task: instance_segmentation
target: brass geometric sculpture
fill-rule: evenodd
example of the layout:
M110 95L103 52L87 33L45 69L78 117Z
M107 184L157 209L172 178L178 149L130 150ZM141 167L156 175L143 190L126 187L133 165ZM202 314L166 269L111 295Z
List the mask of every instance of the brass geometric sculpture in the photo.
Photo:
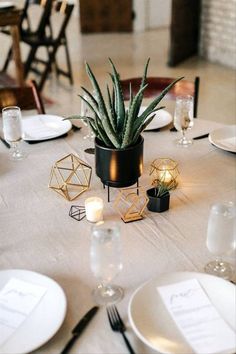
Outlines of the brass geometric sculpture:
M50 178L49 184L49 188L51 188L68 200L71 201L77 198L78 196L89 188L90 184L92 169L89 165L73 154L69 154L56 162L52 168Z
M129 188L124 188L120 189L118 194L114 202L114 207L118 212L121 216L122 219L125 223L142 219L143 217L143 212L148 202L148 198L146 197L146 193L143 187L131 187Z
M151 164L150 172L149 175L152 175L152 185L158 186L158 184L163 183L168 186L170 186L170 184L172 188L176 188L177 184L177 177L179 174L177 162L169 158L159 158L154 160Z

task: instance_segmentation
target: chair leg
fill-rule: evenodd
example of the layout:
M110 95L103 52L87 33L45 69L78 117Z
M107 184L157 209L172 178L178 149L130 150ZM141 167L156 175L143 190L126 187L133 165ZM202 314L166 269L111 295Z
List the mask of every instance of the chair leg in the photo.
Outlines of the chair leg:
M34 46L36 47L32 47L25 63L24 72L24 74L25 78L26 78L31 68L31 65L35 57L36 52L38 48L38 47Z
M58 45L54 47L52 53L48 52L49 54L48 62L46 63L45 70L43 71L41 79L38 85L39 90L41 91L47 78L47 77L51 70L51 63L55 62L55 58L56 52L58 48Z
M72 69L69 53L68 45L66 35L64 38L64 42L66 55L66 59L67 63L68 71L69 76L70 84L73 85L73 78Z
M2 69L3 72L6 72L10 61L12 57L12 47L10 47L8 51L6 59L4 65Z

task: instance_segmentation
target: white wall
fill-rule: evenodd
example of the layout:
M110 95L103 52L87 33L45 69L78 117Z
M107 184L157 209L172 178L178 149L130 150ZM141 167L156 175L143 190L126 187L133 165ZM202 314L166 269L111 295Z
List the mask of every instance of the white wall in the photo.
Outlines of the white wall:
M134 22L134 31L144 31L148 29L158 28L162 27L166 27L170 25L171 13L171 0L133 0L133 8L136 15Z

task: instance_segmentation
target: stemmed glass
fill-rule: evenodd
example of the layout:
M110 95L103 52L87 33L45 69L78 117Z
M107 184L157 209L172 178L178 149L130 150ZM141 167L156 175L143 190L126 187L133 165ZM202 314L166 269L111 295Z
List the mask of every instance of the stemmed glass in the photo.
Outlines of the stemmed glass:
M86 126L87 130L87 136L86 134L83 138L88 141L92 143L94 139L95 136L87 120L88 119L83 119L82 121L85 126ZM90 110L85 101L83 100L81 100L81 116L85 116L90 115ZM94 148L86 148L84 151L91 154L94 154L95 151ZM90 100L89 99L88 95L84 94L83 96L86 100Z
M205 266L205 271L210 274L216 275L225 279L231 279L233 270L231 264L224 261L222 261L221 257L234 251L236 247L236 205L232 202L226 202L222 203L217 203L212 206L210 213L208 222L207 237L206 244L208 249L212 254L216 255L216 259Z
M11 106L3 108L2 112L3 122L3 131L5 139L10 145L11 146L10 151L10 159L13 160L20 160L26 157L25 153L21 150L20 145L21 140L22 142L22 130L21 111L19 107L15 106Z
M176 129L182 133L182 135L181 139L177 140L177 145L187 147L192 144L192 140L186 138L186 131L187 129L191 129L193 125L193 97L188 95L186 96L178 96L176 99L175 111L174 116L174 125Z
M123 289L120 287L115 285L111 285L111 282L122 269L121 252L120 227L115 223L101 221L92 227L91 237L90 260L91 269L95 277L99 280L99 284L92 293L95 302L101 305L104 305L117 302L123 297Z

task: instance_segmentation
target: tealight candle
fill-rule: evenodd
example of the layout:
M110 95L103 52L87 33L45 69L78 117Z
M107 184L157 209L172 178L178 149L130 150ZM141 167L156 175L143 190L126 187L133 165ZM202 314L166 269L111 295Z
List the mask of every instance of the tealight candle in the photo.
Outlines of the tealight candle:
M97 222L103 220L103 201L101 198L95 197L91 197L85 200L85 205L86 217L88 221L96 223Z
M171 174L168 170L163 170L165 171L161 171L159 172L160 180L167 184L169 184L172 180L173 178Z

